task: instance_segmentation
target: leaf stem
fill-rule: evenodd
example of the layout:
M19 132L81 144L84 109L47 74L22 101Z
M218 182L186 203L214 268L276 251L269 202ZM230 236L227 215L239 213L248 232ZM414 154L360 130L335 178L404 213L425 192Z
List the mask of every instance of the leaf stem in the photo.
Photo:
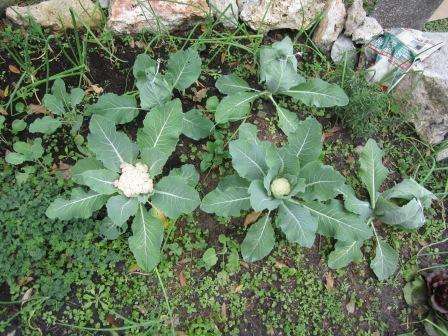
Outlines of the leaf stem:
M175 336L176 335L174 325L173 313L169 300L166 290L159 272L157 267L154 269L158 279L160 287L161 287L164 296L166 307L167 309L170 317L171 327L171 331L173 336Z

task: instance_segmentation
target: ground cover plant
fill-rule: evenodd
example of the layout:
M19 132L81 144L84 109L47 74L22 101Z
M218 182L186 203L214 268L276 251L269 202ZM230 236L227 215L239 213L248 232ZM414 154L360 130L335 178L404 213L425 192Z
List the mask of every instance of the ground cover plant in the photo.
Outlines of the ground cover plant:
M307 39L308 32L276 32L262 36L241 25L234 31L224 30L207 21L184 33L118 37L103 29L52 34L32 26L27 32L5 27L0 34L8 43L0 45L0 125L0 236L0 332L30 335L98 334L275 335L423 335L428 310L409 308L402 288L425 268L444 261L433 242L443 241L446 235L445 212L448 180L444 163L436 163L434 148L420 141L408 123L372 123L371 141L353 135L352 126L339 117L345 108L350 113L361 111L369 95L382 95L375 103L375 109L388 117L392 103L396 114L401 111L395 100L376 86L363 86L362 90L346 90L349 106L317 107L289 96L268 91L268 82L260 82L261 52L271 53L289 37L293 51L279 60L290 67L291 54L297 61L296 73L306 79L304 85L318 78L341 87L357 82L358 72L346 72L345 77ZM258 177L244 178L238 174L246 171L237 150L249 146L251 156L260 148L279 155L299 141L304 132L279 128L281 118L274 103L295 115L295 128L314 128L310 157L287 169L273 168L265 186ZM180 203L157 202L157 191L169 179L168 187L187 186L196 201L205 210L211 192L226 198L242 184L248 198L243 208L222 217L199 208L180 214ZM253 100L238 122L217 123L216 109L230 94L221 92L219 83L236 76L263 95ZM73 116L83 116L78 129L72 135L71 105L64 106L62 115L53 112L44 95L56 95L59 79L63 80L66 94L82 90L83 100L75 106ZM129 149L118 153L133 165L124 170L141 176L146 184L120 184L121 162L104 143L98 124ZM360 238L346 230L324 232L326 227L312 206L329 209L356 223L367 233ZM368 263L378 259L377 248L387 242L393 250L398 265L387 269L393 275L380 281ZM390 172L378 188L364 187L364 170L371 148L377 154L376 166L384 165ZM85 218L64 219L73 213L55 212L55 204L69 204L72 192L95 195L101 202L90 204L75 213ZM291 222L282 220L287 207L304 209L309 206L309 227L303 240ZM136 214L120 225L111 221L120 217L108 213L107 201L117 198L138 206ZM62 122L55 131L31 132L30 125L46 117ZM307 186L315 172L323 171L335 180L331 188ZM14 150L14 144L21 141L31 147L35 140L43 147L39 158ZM272 226L267 245L256 244L249 234L256 231L266 223ZM153 137L169 114L170 127L155 151ZM145 250L140 228L156 234ZM22 154L28 159L14 165L5 159L13 153ZM253 245L266 257L249 263ZM152 158L161 159L158 176L151 175ZM172 74L182 67L191 71L179 80ZM416 216L402 217L404 209L414 209ZM423 247L429 251L422 260L416 258ZM363 211L351 206L355 196ZM143 212L146 226L139 222L139 209ZM340 248L348 242L360 250ZM255 200L261 195L268 196L264 204ZM153 193L148 193L149 181L153 180ZM99 171L110 179L97 179ZM369 191L375 190L374 207ZM225 212L224 206L211 210ZM259 221L263 216L272 222ZM242 95L256 91L247 89Z

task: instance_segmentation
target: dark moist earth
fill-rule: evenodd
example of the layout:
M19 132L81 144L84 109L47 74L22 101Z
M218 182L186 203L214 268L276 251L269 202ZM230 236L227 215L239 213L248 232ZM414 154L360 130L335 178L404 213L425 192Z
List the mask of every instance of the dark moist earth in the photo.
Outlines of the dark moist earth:
M115 241L105 241L99 237L99 221L92 220L63 222L46 220L44 213L49 203L72 185L63 179L57 167L60 161L72 165L79 153L68 132L57 132L54 136L43 138L55 164L49 168L38 167L36 173L23 185L16 184L11 166L3 165L0 183L0 266L0 302L0 333L6 335L15 330L17 335L99 335L113 333L85 328L118 328L135 323L135 328L124 331L117 329L114 333L122 335L171 334L171 324L179 335L392 335L415 331L414 335L423 335L420 324L413 324L425 314L424 310L411 310L403 300L402 287L422 265L416 263L415 254L423 245L443 239L445 232L444 216L446 203L438 202L430 212L427 224L417 232L406 232L380 227L379 231L400 253L400 268L397 274L386 282L378 282L368 265L373 256L374 246L371 241L364 246L364 260L339 271L330 270L326 265L326 258L332 247L333 241L318 237L313 248L307 249L288 244L279 232L276 245L270 256L252 265L237 259L237 246L245 236L244 217L230 220L218 219L200 211L168 225L166 232L169 238L164 248L164 259L158 268L172 311L172 320L157 276L140 274L127 247L128 230ZM131 66L136 56L146 47L152 57L167 60L167 51L175 51L181 44L167 38L149 46L140 40L113 40L113 54L124 62L113 61L97 44L89 44L83 88L95 84L109 92L120 94L134 90ZM205 108L205 98L218 94L213 84L219 75L234 71L256 86L257 78L252 55L239 49L208 43L202 51L203 71L199 81L183 95L176 91L175 96L181 99L184 111L194 108ZM387 185L399 181L401 175L413 175L418 167L417 178L425 177L432 162L425 162L430 152L419 141L409 126L402 124L378 129L374 137L381 142L387 154L385 163L392 172ZM350 132L342 127L332 110L309 109L286 100L281 103L301 116L315 115L323 125L325 136L325 162L335 166L362 193L356 174L357 162L356 147L364 143L362 138L352 139ZM0 46L0 89L12 91L23 71L15 75L9 65L19 66L11 55L11 50L23 55L16 32L2 36L9 50ZM285 139L277 128L274 110L269 102L259 101L254 104L249 122L255 123L260 130L259 136L279 144ZM193 163L199 169L208 142L212 138L198 142L183 138L167 164L166 171L183 163ZM311 76L335 78L337 71L304 48L301 63L302 70ZM201 173L200 189L202 196L215 187L220 176L230 172L229 160L225 158L223 163ZM74 44L73 34L52 45L49 74L59 73L73 66L61 52L61 43ZM201 260L204 251L213 246L218 253L218 263L210 270L206 270ZM427 180L427 187L439 192L443 190L446 175L433 173ZM9 130L12 118L8 109L5 135L8 141L33 137L25 131L14 137ZM124 130L135 139L136 129L141 126L145 113L141 113L135 124L124 126ZM226 142L232 138L238 124L223 130ZM40 53L37 41L32 64L37 68L43 64L37 57ZM78 86L79 76L66 78L67 86ZM39 103L33 94L20 100L29 104ZM269 43L285 35L281 33L267 37L264 42ZM40 85L35 95L41 99L45 91L45 85ZM18 114L30 123L36 117L32 114ZM197 91L208 88L204 99L197 98ZM43 67L36 74L37 79L47 78ZM12 148L2 143L0 156ZM86 121L81 130L82 136L88 134ZM24 295L32 298L21 306ZM438 260L429 259L422 264L432 264ZM74 56L70 48L65 48L67 54ZM8 102L9 97L4 97L2 103ZM101 219L104 213L99 213L96 218Z

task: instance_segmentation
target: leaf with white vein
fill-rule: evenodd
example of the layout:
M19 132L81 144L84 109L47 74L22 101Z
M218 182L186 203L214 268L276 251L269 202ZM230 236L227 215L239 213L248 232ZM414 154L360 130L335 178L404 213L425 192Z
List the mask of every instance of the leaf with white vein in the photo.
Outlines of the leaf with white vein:
M335 245L335 249L329 254L328 261L328 267L333 269L337 269L345 267L352 262L358 262L362 260L362 256L361 247L362 243L358 241L347 242L343 241L337 241Z
M157 149L164 154L169 156L174 150L176 146L183 127L183 119L182 106L179 99L175 99L160 106L154 107L146 116L143 123L144 124L143 128L139 129L137 136L137 143L142 150L148 147Z
M370 266L373 270L379 280L381 281L386 279L393 275L396 270L398 266L398 253L385 241L381 239L377 239L377 244L375 252L375 258L371 262Z
M100 169L96 170L89 170L82 173L82 177L84 184L91 188L93 190L99 193L109 195L117 192L117 188L113 184L114 181L118 179L119 175L117 173L110 171L106 169Z
M129 122L133 120L138 114L138 110L136 100L133 96L127 95L119 95L112 93L107 93L100 96L97 102L87 107L86 110L88 113L101 115L107 118L113 120L117 124L124 124Z
M296 101L300 101L308 106L322 107L345 106L349 103L349 98L340 86L326 82L318 78L316 78L300 84L282 93L291 97Z
M276 105L276 109L278 117L279 120L278 125L283 132L288 136L295 131L296 131L300 123L297 114L289 110L278 105Z
M268 195L262 180L253 180L248 190L250 195L250 201L252 208L256 211L270 210L269 211L276 209L281 203L281 200L272 197Z
M252 89L246 81L235 75L231 74L227 75L224 75L219 78L218 79L215 84L216 88L223 94L230 94L237 93L243 91L251 91Z
M251 142L243 139L240 139L229 142L229 151L232 157L232 165L239 175L250 180L263 179L269 169L266 163L266 145L261 142Z
M384 180L387 178L388 172L387 168L382 164L383 151L378 147L377 143L373 139L369 139L360 154L360 173L359 173L361 181L363 182L367 189L369 193L371 200L371 207L375 210L376 201L379 195L379 189Z
M99 210L106 202L109 196L107 195L100 194L94 191L85 192L80 188L74 188L71 194L71 198L67 200L59 197L51 203L46 212L47 217L53 219L58 218L62 220L67 220L75 218L81 218L85 219L90 217L94 211Z
M246 188L242 187L229 187L224 190L217 188L207 194L203 199L201 205L201 210L208 213L213 213L219 216L226 217L236 217L240 215L241 211L250 209L249 195Z
M331 166L324 165L316 160L305 165L300 172L299 177L305 179L305 192L302 197L307 200L313 200L326 201L333 198L339 194L338 188L344 184L345 178Z
M117 195L112 197L108 200L106 205L108 216L114 224L118 226L122 226L127 220L137 212L139 203L136 197L129 198L122 195Z
M152 216L147 212L141 204L132 224L132 229L133 235L128 240L129 246L140 268L145 272L149 272L153 270L155 266L159 263L161 255L160 251L163 239L163 225L160 220Z
M310 213L318 219L318 233L328 237L333 237L338 240L349 241L357 240L361 241L371 237L372 233L371 229L360 216L345 212L338 200L332 200L329 205L317 202L306 202L301 204L310 211Z
M171 84L174 87L179 90L184 90L194 83L199 77L201 70L202 62L197 50L190 48L186 50L180 50L176 52L171 54L167 63L167 71L165 76Z
M213 122L204 116L200 110L196 109L193 109L183 114L183 126L182 133L188 137L195 140L199 140L208 137L211 133L214 126Z
M163 212L167 217L175 219L181 215L193 212L200 204L200 198L198 192L185 181L185 179L179 176L168 176L161 179L154 188L154 194L151 200L152 204Z
M318 158L322 150L322 126L314 117L309 117L300 123L299 123L295 131L288 136L288 144L284 147L290 154L299 159L302 165L315 160Z
M258 97L260 96L260 93L254 92L246 92L242 91L242 92L233 93L223 98L217 107L215 115L215 119L216 123L220 124L228 122L240 120L245 118L250 111L251 107L251 103Z
M266 216L261 217L258 221L250 226L247 232L246 236L241 245L241 253L245 262L254 262L259 260L263 258L269 254L272 250L275 244L275 235L271 223L269 216L265 215Z
M311 247L314 243L318 226L317 219L311 215L309 210L299 204L295 204L285 201L280 205L276 221L277 225L281 228L289 242L298 243L302 246L307 247Z
M94 115L91 119L89 128L91 133L88 136L88 145L91 151L95 154L96 158L100 160L106 168L116 172L120 171L120 165L124 162L133 163L138 153L138 149L124 133L116 131L115 123L109 119L99 115Z

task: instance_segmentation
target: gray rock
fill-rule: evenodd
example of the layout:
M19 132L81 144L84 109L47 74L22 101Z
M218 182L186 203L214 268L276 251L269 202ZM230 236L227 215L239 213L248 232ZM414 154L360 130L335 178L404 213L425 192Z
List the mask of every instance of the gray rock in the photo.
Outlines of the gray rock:
M445 148L441 150L437 153L436 158L436 160L439 161L439 162L444 160L448 158L448 148Z
M397 87L397 92L406 95L411 95L411 99L406 99L409 105L408 110L415 111L413 121L417 131L422 138L432 144L437 144L443 141L448 133L448 33L423 33L423 37L436 42L445 42L444 46L419 64L417 68L406 76Z
M99 0L99 3L100 7L105 9L109 7L110 3L110 1L108 0Z
M320 47L325 50L330 50L333 43L337 39L339 35L342 31L344 26L346 14L345 6L342 0L329 0L324 10L323 17L318 26L313 36L313 42Z
M237 0L240 13L240 19L249 25L252 29L264 32L277 29L296 29L294 30L304 29L310 26L325 6L325 0L269 0Z
M222 22L225 27L230 28L236 28L238 24L238 20L239 12L236 0L209 0L209 5L213 13L218 20Z
M343 62L345 59L349 63L354 65L356 60L356 49L353 41L349 38L341 34L334 43L331 50L331 57L334 62L337 63Z
M347 14L347 19L345 25L345 34L348 36L352 36L354 30L361 26L363 23L366 17L366 12L363 7L363 1L361 0L354 0L352 6L348 9Z
M185 29L207 16L210 10L207 4L206 0L188 0L178 1L156 0L111 0L109 11L108 25L115 33L124 33L133 34L145 31L156 33L163 31L169 31Z
M78 27L82 23L87 26L93 27L99 24L101 20L101 12L97 6L90 0L48 0L33 5L21 7L17 6L11 6L6 9L6 17L17 25L28 26L30 18L44 27L49 27L55 30L60 30L69 28L73 28L72 17L71 19L70 8L75 14Z
M422 29L424 25L438 7L444 0L379 0L372 13L372 14L385 29L396 27Z
M363 44L367 44L375 36L383 33L383 29L376 19L372 17L366 17L363 23L358 27L352 31L352 40L356 43Z

